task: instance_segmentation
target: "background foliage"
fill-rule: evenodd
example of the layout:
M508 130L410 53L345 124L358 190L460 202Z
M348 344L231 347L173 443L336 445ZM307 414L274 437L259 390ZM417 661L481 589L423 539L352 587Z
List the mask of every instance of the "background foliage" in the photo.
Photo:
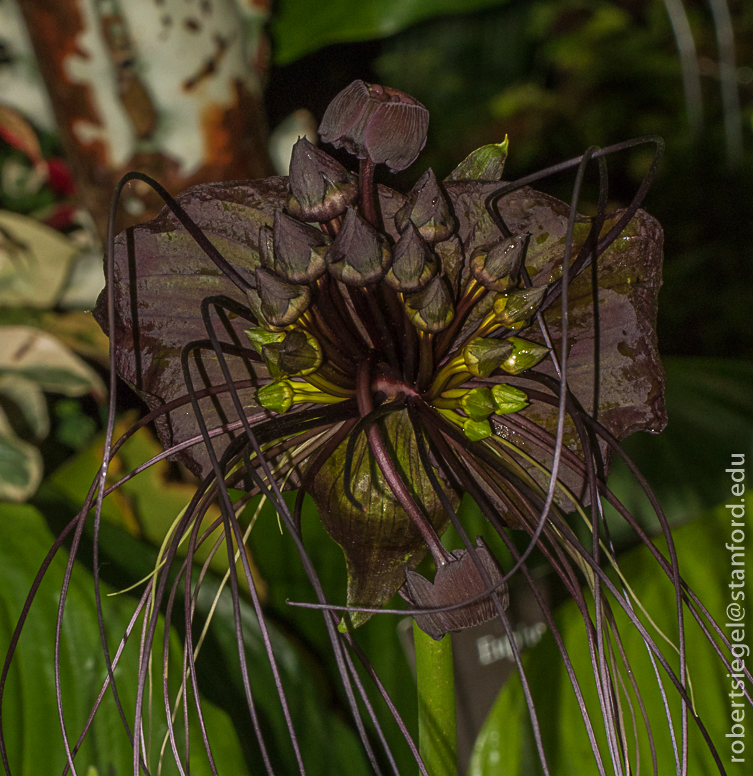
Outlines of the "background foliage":
M667 155L645 205L665 228L665 285L660 299L659 340L667 368L669 427L662 436L630 439L626 445L657 491L673 523L688 524L676 533L695 589L721 617L724 525L712 510L729 492L725 470L731 453L753 454L753 320L750 315L753 260L749 230L753 185L753 6L729 1L736 51L735 67L728 68L718 41L724 22L701 0L682 3L696 50L679 49L665 1L659 0L509 0L328 2L280 0L270 23L272 56L263 97L271 128L302 107L319 119L332 96L355 77L385 83L413 94L431 110L430 138L417 169L432 165L440 179L476 146L510 137L506 177L514 177L573 156L593 143L604 146L636 135L659 133L667 140ZM102 391L106 345L88 313L101 278L96 236L80 213L73 217L74 193L56 177L33 177L41 162L63 159L58 135L37 124L21 146L5 131L0 142L0 331L5 344L32 332L54 334L44 365L56 372L29 371L0 353L0 497L29 504L0 504L0 655L4 653L27 590L48 545L82 503L101 455ZM274 627L275 644L289 684L304 748L329 743L328 773L366 773L367 767L339 692L319 615L289 608L287 600L309 600L308 587L291 543L281 533L271 510L262 509L251 533L250 550ZM2 711L14 774L59 772L62 748L34 744L56 730L51 649L62 558L57 561L33 611ZM189 498L194 481L179 466L163 464L108 499L102 533L103 577L113 591L129 587L149 573L167 529ZM212 724L235 728L218 757L230 772L257 772L260 757L244 717L234 640L221 606L198 664ZM103 676L87 564L91 538L87 532L71 596L62 682L71 687L71 735L75 736ZM507 684L484 728L472 761L472 773L533 772L518 684ZM361 641L410 726L416 727L411 672L392 622L374 618L364 627ZM129 759L113 708L106 708L81 756L84 770L127 772ZM344 571L341 558L311 511L303 519L312 557L332 598L342 599ZM581 726L565 692L542 710L557 767ZM293 765L278 707L260 675L261 715L275 742L273 758L282 771ZM614 206L629 200L647 164L637 152L610 163ZM625 533L617 535L640 587L660 610L664 603L641 553ZM146 429L124 448L113 469L121 475L156 453L156 441ZM561 678L546 639L527 658L541 688L555 686ZM623 468L617 465L611 483L628 506L656 529ZM701 654L699 680L722 715L721 678ZM132 598L107 598L113 632L123 631ZM384 181L407 188L419 174L408 171ZM565 196L571 181L563 179L548 183L547 192ZM0 49L0 74L15 65L7 47ZM140 406L121 386L121 413ZM20 244L32 246L38 263L30 272ZM563 606L558 619L566 633L574 612ZM228 566L219 562L211 570L214 589ZM411 771L411 754L398 746L401 767ZM723 79L732 79L737 101L725 97ZM259 649L258 634L248 632L250 650ZM172 639L179 643L181 622L174 622ZM519 748L501 748L502 734ZM198 602L204 617L212 599ZM124 660L136 661L135 643ZM136 417L123 415L123 429ZM58 240L58 252L44 247Z

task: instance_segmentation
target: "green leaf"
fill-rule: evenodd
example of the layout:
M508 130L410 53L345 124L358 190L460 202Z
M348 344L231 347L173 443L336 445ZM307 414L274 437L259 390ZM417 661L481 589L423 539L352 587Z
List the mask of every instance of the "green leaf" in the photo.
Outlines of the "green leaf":
M275 60L278 65L288 64L298 58L330 44L367 40L392 35L409 26L437 16L466 13L501 4L507 0L363 0L357 6L345 0L332 0L314 11L308 0L284 0L279 3L272 25L272 30L275 43Z
M0 376L0 403L8 410L15 411L36 440L43 440L49 432L49 418L46 401L44 394L38 384L26 378L10 374Z
M80 252L78 247L59 232L31 218L0 210L0 235L9 235L0 240L0 306L24 306L46 308L54 306L66 282L73 257Z
M59 393L72 397L81 396L90 393L101 399L105 394L105 388L99 376L82 360L72 352L55 337L41 330L27 326L7 326L2 328L2 337L0 337L0 374L11 374L23 377L38 383L42 390Z
M59 729L54 683L54 635L60 588L66 563L64 551L55 558L38 592L11 667L3 701L3 720L5 737L13 776L30 776L62 772L66 760ZM76 563L67 600L60 663L66 725L72 745L76 741L106 674L97 622L92 577ZM53 540L40 514L30 506L0 505L0 654L4 654L36 572ZM111 695L108 693L75 760L79 774L94 768L99 774L132 773L132 751ZM232 723L225 714L205 701L202 705L218 771L225 773L248 774ZM128 719L134 720L138 650L130 642L117 669L118 689ZM166 728L161 696L161 659L153 661L155 694L150 768L156 773L156 761ZM127 627L134 600L126 597L104 598L105 620L108 631L119 639ZM201 742L199 727L192 717L190 733L193 744L190 772L207 776L211 773ZM182 667L180 642L171 634L170 680L173 697ZM162 774L178 774L168 745ZM162 645L162 621L160 617L155 644ZM110 591L103 585L103 597Z
M0 501L22 502L34 494L42 479L43 469L42 457L37 448L17 437L8 421L4 411L0 408Z
M639 434L624 442L623 447L647 479L671 522L685 522L722 501L729 492L729 475L725 473L731 452L753 453L753 364L744 360L672 357L663 359L667 375L666 400L669 423L664 432L657 437ZM652 508L643 493L637 488L625 464L617 457L609 485L627 508L651 530L658 531L658 524Z
M575 696L553 639L547 634L524 660L538 714L551 774L571 773L575 762L580 776L598 773ZM731 540L730 511L722 505L698 520L673 532L681 574L726 632L726 606L731 602L730 551L724 547ZM540 771L524 767L536 758L520 682L516 674L503 688L476 743L470 773L474 776L519 776ZM701 631L686 609L686 637L688 664L696 707L718 751L729 776L742 776L747 766L731 763L728 734L731 726L730 678ZM659 774L676 771L662 699L644 641L621 609L614 606L617 625L636 680L644 700L655 739ZM663 632L677 644L675 592L648 549L642 546L619 557L620 568L643 605ZM608 756L582 618L574 603L569 602L557 612L556 620L582 687L603 757ZM717 773L710 753L698 729L690 719L688 773ZM680 731L679 696L660 668L672 712L676 732ZM647 623L647 629L677 674L679 661L676 654ZM641 754L640 772L652 773L646 732L639 723ZM742 589L748 602L753 595L753 583L749 574ZM750 533L753 500L747 499L747 528ZM657 539L658 549L667 557L666 541ZM626 711L629 742L633 740L629 715Z

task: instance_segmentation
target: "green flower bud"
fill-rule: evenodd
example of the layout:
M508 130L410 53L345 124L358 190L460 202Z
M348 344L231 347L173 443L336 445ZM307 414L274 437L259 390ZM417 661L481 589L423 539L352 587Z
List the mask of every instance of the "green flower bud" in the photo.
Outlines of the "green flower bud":
M524 327L536 313L540 306L547 290L547 286L532 286L532 287L515 291L507 295L500 295L495 298L493 308L496 320L508 328L515 329Z
M405 203L395 214L395 225L401 234L406 228L410 221L419 229L422 238L432 245L447 239L456 231L456 223L449 201L430 167L415 184Z
M308 307L311 301L311 293L308 287L288 283L270 270L265 268L258 268L255 273L257 285L256 289L260 302L260 310L265 322L277 327L285 327L295 322Z
M321 231L289 216L278 210L274 218L274 251L276 272L289 282L305 284L315 281L326 271L325 257L331 240Z
M461 397L460 402L462 408L471 419L475 421L482 421L487 419L496 409L496 404L493 395L492 389L485 387L478 387L467 392Z
M527 235L517 235L507 240L503 240L493 244L477 247L470 256L470 269L473 276L480 284L489 290L501 292L513 287L517 284L521 267L524 260Z
M279 414L283 414L289 410L292 405L294 396L292 388L289 383L283 381L270 383L257 390L255 398L258 404L264 408L275 412Z
M445 280L436 275L421 291L406 296L404 300L406 313L409 319L416 328L431 333L435 333L443 330L449 325L454 316L454 307L450 290Z
M269 331L260 327L244 330L253 348L261 355L264 347L272 343L279 343L283 341L286 335L285 332L277 332Z
M485 378L492 374L511 354L513 349L509 341L492 338L479 338L470 341L465 347L462 353L466 368L473 376Z
M507 135L502 143L486 145L475 150L460 163L447 178L448 181L472 180L487 181L501 181L505 162L507 157L509 142Z
M492 430L491 425L488 420L477 421L469 418L463 422L463 430L467 438L474 442L482 440L491 436L492 434Z
M392 257L390 248L385 237L378 232L352 208L348 208L341 230L331 245L327 257L330 272L334 277L347 285L363 286L375 283L382 279L391 263Z
M349 172L337 161L302 137L294 145L291 157L289 181L290 194L287 201L287 208L291 215L303 221L328 221L345 212L347 206L354 203L358 193L357 178Z
M497 384L491 388L496 414L505 414L521 411L528 403L528 397L523 391L510 385L504 384Z
M385 277L385 282L397 290L406 293L416 292L423 288L439 272L439 262L412 222L409 222L408 226L394 247L392 264Z
M501 364L502 369L511 374L516 375L538 364L549 352L548 348L538 343L533 342L517 337L509 337L508 340L512 346L512 352L508 358Z
M266 341L261 347L260 352L266 364L273 379L278 379L296 376L304 376L312 373L320 367L322 362L322 352L319 343L312 335L300 329L295 329L283 333L279 339L273 339L271 332ZM250 340L252 334L248 333Z

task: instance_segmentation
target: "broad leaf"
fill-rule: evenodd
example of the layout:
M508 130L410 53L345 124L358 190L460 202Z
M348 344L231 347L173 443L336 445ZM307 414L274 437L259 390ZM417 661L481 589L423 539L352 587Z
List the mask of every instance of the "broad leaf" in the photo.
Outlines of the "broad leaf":
M26 622L6 684L3 702L3 729L13 776L37 776L44 773L61 773L66 761L59 726L54 683L54 637L61 582L67 559L62 550L50 567ZM71 746L75 743L106 675L99 634L91 576L77 564L69 590L64 623L60 667L66 725ZM30 506L0 505L0 654L5 655L11 635L36 572L53 540L40 514ZM110 692L108 693L75 760L78 772L86 774L91 767L101 774L132 772L132 750ZM206 725L213 743L212 751L219 772L248 774L237 736L228 717L207 701L202 702ZM119 692L127 719L133 722L139 637L134 632L116 672ZM103 585L105 626L118 640L126 630L134 602L129 598L105 598L109 590ZM166 726L161 695L160 658L154 661L155 696L150 769L154 773ZM172 655L169 674L173 694L181 673L181 649L177 637L171 636ZM201 744L192 748L191 773L207 776L212 772ZM168 744L162 774L178 774ZM202 741L198 726L192 717L190 733L193 743ZM156 644L162 644L161 619Z
M0 337L0 375L9 374L35 381L43 390L74 397L92 393L101 400L105 393L104 385L96 372L53 336L38 329L26 326L7 326L2 328L2 337Z
M18 437L9 423L4 411L0 408L0 501L22 502L34 494L42 478L43 470L42 458L38 449Z
M581 714L562 660L551 637L546 636L524 661L536 705L551 774L570 773L577 763L577 772L585 776L599 773L586 735ZM682 575L717 620L723 620L730 597L730 551L724 547L730 536L730 510L721 507L673 533ZM521 776L539 771L525 766L537 760L520 682L516 675L503 688L476 744L470 772L473 776ZM730 738L725 737L731 731L730 678L713 650L686 609L686 645L696 707L714 742L729 776L741 776L748 772L746 764L736 765L730 759ZM656 744L659 774L675 773L675 762L662 699L643 639L619 607L614 607L617 625L649 715ZM673 643L677 643L675 592L646 546L620 556L620 567L646 610ZM565 604L555 617L583 690L603 757L608 761L608 755L582 619L573 601ZM708 748L691 718L688 774L718 772ZM652 773L648 741L633 697L641 749L640 773ZM680 731L679 698L663 670L659 669L668 697L677 735ZM648 632L661 648L675 672L679 669L677 655L647 623ZM748 602L753 594L753 585L748 577L741 588ZM625 712L629 742L633 740L629 713ZM666 558L666 544L662 539L656 543ZM747 512L750 516L753 502L748 498Z
M78 247L59 232L31 218L2 210L0 214L0 305L24 306L47 308L54 306L66 282L73 257L80 252Z
M303 0L284 0L279 7L272 26L275 43L275 53L277 64L287 64L304 55L330 44L350 42L379 38L394 34L411 25L440 15L466 13L501 4L507 0L365 0L356 6L346 0L334 0L313 12L310 4Z

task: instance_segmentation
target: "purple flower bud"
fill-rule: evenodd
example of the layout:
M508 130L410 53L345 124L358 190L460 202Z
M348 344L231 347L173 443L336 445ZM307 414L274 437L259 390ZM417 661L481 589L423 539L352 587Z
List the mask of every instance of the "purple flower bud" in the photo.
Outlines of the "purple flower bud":
M470 261L470 270L476 280L482 285L489 290L501 292L513 287L517 284L520 272L525 256L526 235L516 235L506 240L502 240L496 243L477 247L472 253Z
M275 269L285 280L295 283L309 283L319 278L326 270L325 256L330 242L329 238L318 229L288 216L281 211L276 211L274 219L274 243Z
M423 105L409 95L389 87L368 84L359 80L353 82L336 96L325 111L319 130L321 139L337 147L343 147L350 153L361 159L369 158L373 163L384 163L394 172L403 170L411 165L425 145L430 114Z
M385 282L394 288L404 293L410 293L418 291L424 287L439 271L439 262L412 222L410 222L393 249L393 262L385 278Z
M363 286L375 283L382 279L390 265L392 258L391 250L385 237L378 232L352 208L348 208L341 230L330 247L327 257L330 273L338 280L348 285Z
M410 220L418 228L423 238L432 245L448 239L456 231L456 223L447 197L430 167L416 183L403 206L395 213L395 223L398 231L402 233Z
M263 268L258 268L255 273L256 283L256 293L259 299L261 314L265 322L276 327L285 327L295 322L308 307L311 301L311 292L308 287L288 283L271 270Z
M454 307L450 290L444 279L439 276L434 276L422 290L406 296L404 301L406 313L409 319L417 329L431 333L436 333L446 328L451 322L454 316Z
M350 173L338 162L326 153L313 145L304 137L299 139L293 147L290 166L289 183L290 194L287 201L287 209L294 216L303 221L328 221L345 212L346 208L355 201L358 193L356 176Z

